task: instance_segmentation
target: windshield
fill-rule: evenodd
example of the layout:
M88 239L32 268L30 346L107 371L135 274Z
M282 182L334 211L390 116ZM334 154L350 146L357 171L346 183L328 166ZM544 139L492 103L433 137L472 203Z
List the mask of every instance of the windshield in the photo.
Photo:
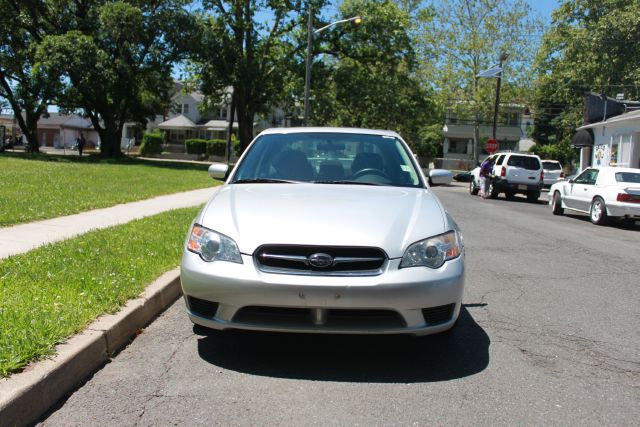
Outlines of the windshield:
M239 165L231 183L282 182L305 182L335 184L388 185L394 186L413 187L423 186L411 158L411 154L402 141L395 137L378 135L331 132L302 132L286 134L268 134L262 136L251 146L250 150Z
M543 161L543 168L546 170L561 170L561 167L559 163L553 162L547 162Z
M634 183L640 183L640 172L637 173L633 172L618 172L616 173L615 174L615 178L617 182Z
M513 155L508 159L507 165L517 167L523 168L529 170L536 170L540 169L540 163L537 158L528 156L523 156Z

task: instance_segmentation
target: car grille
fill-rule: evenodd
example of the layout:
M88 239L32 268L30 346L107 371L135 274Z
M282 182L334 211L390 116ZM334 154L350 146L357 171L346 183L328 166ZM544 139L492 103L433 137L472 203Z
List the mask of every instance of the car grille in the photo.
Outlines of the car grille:
M381 274L387 259L386 254L380 248L361 247L313 246L291 245L263 245L255 251L254 256L255 263L261 271L278 273L322 275L358 275L363 276ZM324 257L326 265L318 265L314 260L314 256Z
M298 327L324 327L334 329L373 328L406 328L406 323L401 315L393 310L375 309L327 309L321 323L314 322L314 309L306 308L298 308L255 306L248 306L240 309L233 318L233 322L259 326Z
M425 321L429 325L435 325L448 322L452 317L455 306L455 304L450 304L446 305L427 308L423 308L422 311Z

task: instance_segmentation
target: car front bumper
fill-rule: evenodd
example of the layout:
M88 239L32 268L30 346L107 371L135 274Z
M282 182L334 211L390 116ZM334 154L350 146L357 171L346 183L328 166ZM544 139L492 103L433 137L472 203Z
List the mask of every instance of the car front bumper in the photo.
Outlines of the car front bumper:
M380 334L393 334L402 333L425 335L445 331L453 326L460 312L464 285L464 254L436 270L420 267L399 269L400 259L389 260L382 274L374 276L330 276L279 274L261 272L257 269L251 256L243 255L243 264L220 262L209 263L202 261L198 255L185 251L181 266L181 281L189 316L194 323L214 329L239 329L292 332ZM448 314L432 316L444 310ZM201 310L202 302L207 309Z

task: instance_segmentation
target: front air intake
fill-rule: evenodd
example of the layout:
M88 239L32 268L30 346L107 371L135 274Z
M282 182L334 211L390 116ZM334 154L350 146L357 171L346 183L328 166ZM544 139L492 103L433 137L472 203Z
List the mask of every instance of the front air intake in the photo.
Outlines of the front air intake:
M447 305L439 306L428 308L423 308L422 311L426 324L430 326L436 325L448 322L452 317L456 305L452 303Z

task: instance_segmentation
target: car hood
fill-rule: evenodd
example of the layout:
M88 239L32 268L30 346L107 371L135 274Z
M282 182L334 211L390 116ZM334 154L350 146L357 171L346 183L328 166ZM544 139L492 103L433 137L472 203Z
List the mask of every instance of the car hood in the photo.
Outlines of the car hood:
M427 189L377 186L314 184L233 184L222 187L212 198L195 221L200 224L234 239L242 253L251 254L262 244L325 245L379 247L386 251L390 258L400 258L409 244L447 231L445 212L436 196Z

